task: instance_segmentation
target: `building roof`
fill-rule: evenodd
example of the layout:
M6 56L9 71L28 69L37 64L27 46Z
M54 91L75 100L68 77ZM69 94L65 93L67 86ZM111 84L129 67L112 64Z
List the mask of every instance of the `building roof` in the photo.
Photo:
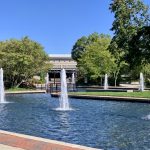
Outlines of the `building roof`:
M49 57L52 58L71 58L71 54L49 54Z
M63 68L67 70L76 70L76 68L77 62L72 59L71 54L49 54L50 60L50 61L53 65L53 68L50 70L61 70Z

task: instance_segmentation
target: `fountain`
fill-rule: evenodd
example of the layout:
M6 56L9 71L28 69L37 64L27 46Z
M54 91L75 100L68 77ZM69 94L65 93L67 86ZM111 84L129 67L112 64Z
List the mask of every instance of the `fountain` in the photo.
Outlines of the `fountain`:
M150 120L150 114L148 115L147 115L144 117L141 118L145 120Z
M108 88L108 78L107 74L105 74L104 85L104 90L107 90Z
M60 107L56 110L70 110L68 98L67 88L66 73L65 69L62 69L61 72L61 93L59 101L60 101Z
M49 82L49 74L47 72L46 77L46 88L47 92L48 90L49 84L48 86Z
M75 84L75 75L76 74L72 73L72 84Z
M139 89L140 91L144 91L144 80L143 73L140 73L140 85Z
M5 102L4 93L4 88L3 75L3 69L1 67L0 72L0 103L4 103Z
M72 75L72 79L71 81L72 87L72 91L76 90L75 89L75 73L73 71Z

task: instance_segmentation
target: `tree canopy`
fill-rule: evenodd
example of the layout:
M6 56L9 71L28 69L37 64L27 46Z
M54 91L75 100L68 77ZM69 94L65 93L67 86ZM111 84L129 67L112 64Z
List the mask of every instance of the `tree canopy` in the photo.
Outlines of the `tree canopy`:
M77 41L73 47L71 54L72 54L72 58L77 61L78 61L79 57L80 59L82 54L85 50L85 49L87 42L87 37L84 36L79 39Z
M38 43L34 41L29 39L28 37L25 37L20 40L14 39L13 39L5 41L1 41L0 44L0 68L1 66L4 70L5 77L5 81L12 85L9 86L16 86L25 81L29 79L38 73L43 72L48 70L50 66L48 62L49 59L47 54L44 51L42 46Z
M110 7L111 12L114 13L115 20L113 22L111 30L114 31L114 37L112 38L111 45L113 45L114 41L117 45L117 48L122 49L120 50L125 51L125 54L127 54L129 50L129 42L137 33L143 26L147 26L148 25L150 20L149 19L148 7L140 0L112 0ZM111 49L112 51L115 49Z
M85 50L81 57L78 61L79 70L85 75L87 75L94 79L98 79L96 78L100 77L106 73L108 73L112 72L113 65L114 61L113 57L109 51L107 49L110 43L111 39L108 35L104 35L103 34L99 35L98 39L90 44L88 44L85 48Z
M86 36L82 36L81 38L77 40L73 47L71 54L72 54L72 58L76 61L78 62L78 61L82 56L82 55L86 50L87 45L89 45L93 43L98 41L99 37L103 35L101 34L100 36L99 34L95 32L96 33L90 34L87 38Z
M134 37L133 35L133 37L129 43L129 49L128 58L127 56L129 63L133 66L137 66L137 65L150 63L150 27L144 27L140 29Z
M111 12L114 13L114 22L113 22L111 30L114 31L114 36L110 44L109 49L115 57L116 63L118 67L116 67L116 72L121 66L121 68L125 66L130 66L131 73L134 69L137 70L137 66L139 69L141 65L149 62L149 57L150 51L149 46L150 40L149 36L149 32L150 18L148 10L149 10L148 6L147 6L140 0L112 0L110 7Z

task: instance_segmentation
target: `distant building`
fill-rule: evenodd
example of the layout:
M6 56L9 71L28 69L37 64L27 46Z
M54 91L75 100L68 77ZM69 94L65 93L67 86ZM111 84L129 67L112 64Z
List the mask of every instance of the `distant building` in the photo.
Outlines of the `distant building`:
M71 54L51 54L49 55L50 59L50 63L52 64L52 68L49 72L48 75L49 73L49 83L60 83L60 72L63 67L66 71L67 79L68 82L71 82L72 75L76 73L76 69L77 63L71 58Z

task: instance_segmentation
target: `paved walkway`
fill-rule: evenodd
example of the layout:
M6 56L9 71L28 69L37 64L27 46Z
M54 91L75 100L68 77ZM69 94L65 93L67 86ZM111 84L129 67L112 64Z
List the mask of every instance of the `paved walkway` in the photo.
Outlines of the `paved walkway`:
M26 135L20 134L4 131L0 131L0 150L96 150L98 149L83 146L72 144L47 139L35 137Z

